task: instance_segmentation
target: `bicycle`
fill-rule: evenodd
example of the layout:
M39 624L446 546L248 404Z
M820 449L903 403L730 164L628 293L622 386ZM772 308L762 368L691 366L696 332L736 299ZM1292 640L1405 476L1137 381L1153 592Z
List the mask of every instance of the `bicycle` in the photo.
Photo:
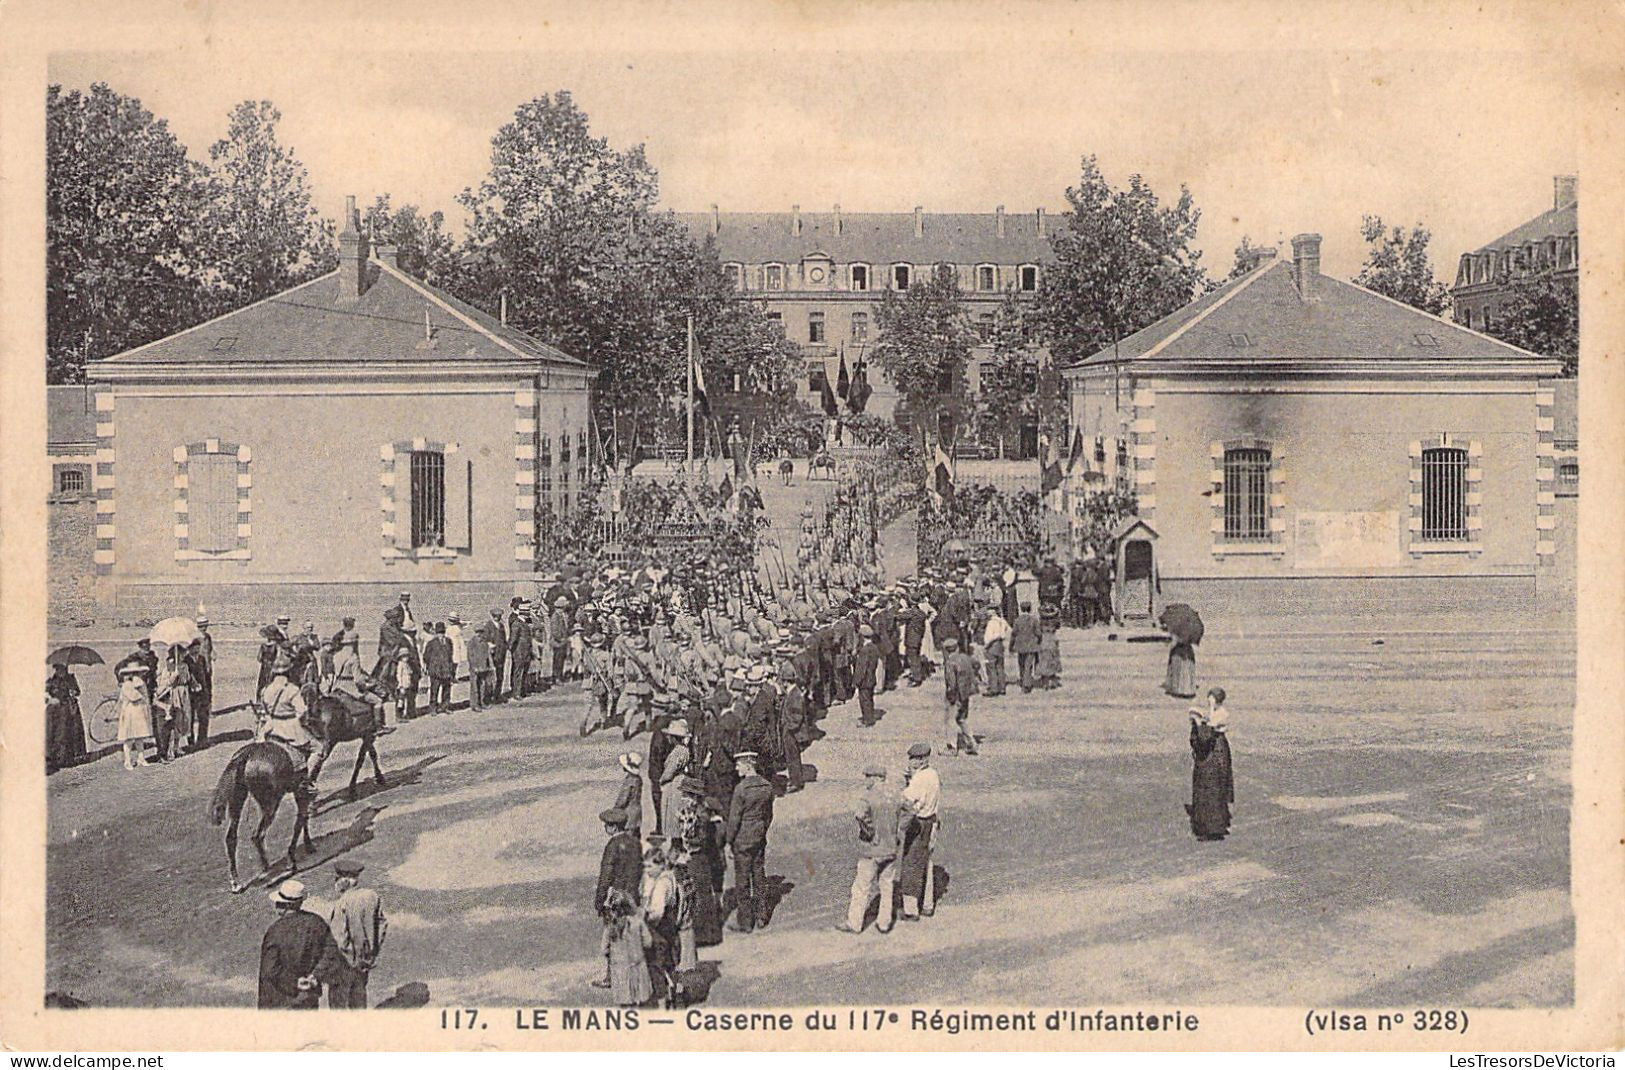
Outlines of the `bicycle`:
M104 696L91 711L86 720L86 731L90 739L97 744L106 745L117 741L119 725L119 696L116 692Z

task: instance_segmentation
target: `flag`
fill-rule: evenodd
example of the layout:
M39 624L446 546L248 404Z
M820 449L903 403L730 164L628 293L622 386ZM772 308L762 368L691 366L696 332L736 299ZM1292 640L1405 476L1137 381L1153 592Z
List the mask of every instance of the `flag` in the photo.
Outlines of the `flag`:
M718 488L718 493L725 503L732 499L734 492L734 487L731 479L729 475L725 473L722 481Z
M697 417L703 420L709 419L710 413L707 390L703 374L703 365L696 359L693 367L694 381L694 404Z
M1078 465L1084 461L1085 453L1084 440L1080 429L1075 429L1071 448L1067 464L1068 473L1072 472Z
M851 383L843 347L840 354L840 360L836 388L836 393L840 399L848 399Z
M1062 486L1062 469L1060 463L1054 459L1045 463L1042 470L1041 483L1041 492L1046 495Z
M848 407L854 415L862 414L869 398L873 392L867 377L867 364L860 358L856 363L852 382L847 397Z
M827 416L833 418L838 414L839 408L837 399L829 384L827 376L820 376L820 390L822 407Z

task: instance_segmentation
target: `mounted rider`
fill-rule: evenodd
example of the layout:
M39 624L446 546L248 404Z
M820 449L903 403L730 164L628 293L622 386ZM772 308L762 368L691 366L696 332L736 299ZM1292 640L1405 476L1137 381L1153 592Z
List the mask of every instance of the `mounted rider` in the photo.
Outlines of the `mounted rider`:
M285 655L279 655L271 667L272 678L259 697L267 716L267 738L286 746L305 767L305 788L313 788L325 757L320 741L309 732L304 721L308 708L299 685L289 680L294 662Z

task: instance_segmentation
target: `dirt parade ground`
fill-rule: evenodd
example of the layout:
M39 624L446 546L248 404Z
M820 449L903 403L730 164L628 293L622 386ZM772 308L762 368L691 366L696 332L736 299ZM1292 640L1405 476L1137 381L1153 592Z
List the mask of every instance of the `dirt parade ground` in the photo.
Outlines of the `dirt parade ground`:
M1217 1005L1562 1006L1574 999L1568 813L1575 654L1572 624L1474 620L1470 629L1411 622L1407 631L1214 620L1198 653L1199 682L1227 689L1236 782L1236 822L1227 841L1196 842L1183 809L1191 790L1186 704L1161 693L1166 645L1108 641L1104 630L1062 632L1063 688L974 701L980 757L940 755L941 678L881 696L878 724L861 728L855 701L832 709L805 758L817 771L804 792L779 799L766 858L775 906L767 929L703 949L695 996L712 1006L839 1004ZM389 938L369 991L375 1003L406 982L425 982L435 1005L602 1004L599 924L591 903L604 836L597 818L623 779L615 757L630 747L616 730L577 738L587 697L573 684L523 702L412 720L379 740L388 786L341 797L356 749L344 744L324 771L306 876L316 896L331 896L334 859L361 859L390 916ZM250 727L241 711L217 720L215 746L165 766L126 771L112 754L49 778L48 989L100 1006L253 1005L259 940L273 916L265 881L230 895L220 832L205 817L214 782ZM833 931L842 918L859 845L852 813L868 762L884 762L899 780L908 746L921 738L938 743L944 819L936 860L946 877L936 915L883 934ZM285 847L294 816L286 803L269 837L273 855ZM225 643L222 658L249 662L252 645ZM259 868L244 834L245 877Z

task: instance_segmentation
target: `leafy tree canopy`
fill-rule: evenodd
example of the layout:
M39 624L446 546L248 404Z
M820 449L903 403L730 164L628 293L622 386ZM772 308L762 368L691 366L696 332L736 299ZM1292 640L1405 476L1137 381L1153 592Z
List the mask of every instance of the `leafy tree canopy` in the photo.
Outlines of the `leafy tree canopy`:
M1436 277L1428 253L1431 232L1419 222L1407 233L1399 226L1388 228L1378 215L1362 216L1361 234L1368 246L1366 259L1354 280L1356 284L1434 315L1440 315L1448 305L1447 289Z
M925 280L918 279L904 292L885 290L876 313L877 337L870 355L885 371L899 393L902 408L911 415L917 431L935 426L951 446L964 419L967 397L963 388L965 366L976 340L966 316L956 274L950 265L939 265Z
M1506 342L1545 356L1560 358L1564 365L1563 375L1571 377L1577 374L1579 346L1579 312L1577 292L1573 285L1563 283L1544 273L1501 279L1500 284L1508 288L1509 295L1490 322L1487 332Z
M1056 360L1063 365L1081 360L1187 304L1207 282L1199 251L1192 248L1201 214L1184 185L1176 202L1165 206L1140 175L1131 175L1127 186L1117 190L1107 182L1093 155L1083 157L1079 184L1066 190L1070 211L1066 224L1050 238L1055 260L1044 276L1039 302L1039 314Z

